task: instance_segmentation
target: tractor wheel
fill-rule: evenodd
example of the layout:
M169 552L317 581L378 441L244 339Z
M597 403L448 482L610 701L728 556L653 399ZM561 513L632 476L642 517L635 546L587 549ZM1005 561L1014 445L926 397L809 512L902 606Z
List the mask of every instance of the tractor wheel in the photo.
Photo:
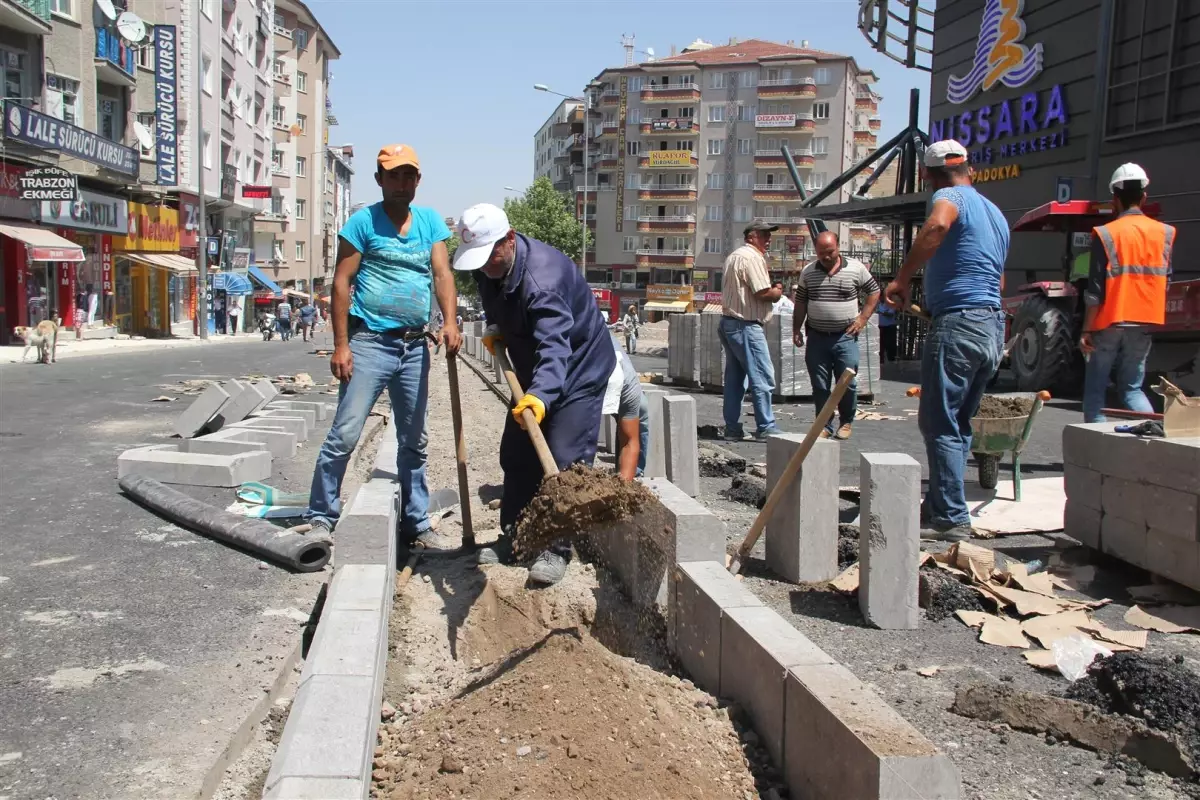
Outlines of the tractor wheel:
M980 487L986 490L994 489L997 485L999 476L999 471L1000 457L982 453L976 455L978 470L978 478Z
M1078 367L1079 356L1074 333L1075 327L1067 311L1050 299L1040 295L1032 295L1019 306L1012 322L1011 333L1018 338L1010 354L1010 363L1019 391L1038 391L1046 389L1060 395L1065 390L1078 391L1079 384Z

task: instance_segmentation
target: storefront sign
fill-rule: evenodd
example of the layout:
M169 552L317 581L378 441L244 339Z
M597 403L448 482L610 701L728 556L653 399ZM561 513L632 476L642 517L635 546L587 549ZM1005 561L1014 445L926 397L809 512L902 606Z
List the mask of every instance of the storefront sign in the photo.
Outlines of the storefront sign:
M120 235L128 234L129 217L127 201L119 197L81 189L79 199L73 202L61 201L41 203L39 211L40 220L43 224Z
M755 116L755 128L790 128L795 127L796 119L796 114L759 114Z
M620 76L619 81L618 134L617 152L620 154L617 161L616 202L615 227L616 232L623 231L625 178L626 126L628 99L628 76ZM585 152L587 146L585 142Z
M680 130L690 130L693 123L692 119L688 118L659 118L650 121L650 127L653 132L666 132Z
M77 176L60 167L44 167L26 171L20 178L20 199L32 201L75 201L79 195Z
M100 237L101 243L101 260L102 290L105 295L111 295L113 291L112 268L112 238L106 235Z
M703 296L704 303L713 303L718 304L722 303L723 296L721 292L705 292Z
M1019 164L1008 164L998 167L983 167L975 170L971 180L973 184L1018 178L1021 174L1021 169Z
M199 225L199 200L197 196L180 192L179 199L180 243L181 249L198 247Z
M250 248L234 248L232 253L231 266L232 270L239 271L243 273L247 272L251 262L252 252Z
M693 281L707 281L709 277L709 270L693 270Z
M17 104L6 104L5 123L6 138L40 148L58 150L63 153L132 177L137 177L139 168L139 158L136 150L104 138L98 134L70 124Z
M1069 139L1069 118L1064 87L1060 84L1039 92L1032 92L931 123L930 134L932 141L955 138L968 149L972 164L989 164L1001 158L1008 158L1067 146Z
M242 197L245 199L269 199L272 194L272 186L259 186L243 185L242 190Z
M171 25L156 25L154 29L155 67L155 133L157 149L156 184L171 186L178 184L177 97L177 56L176 27Z
M175 209L163 206L154 206L130 202L129 206L127 235L113 237L113 249L120 251L143 251L178 252L180 247L179 212Z
M946 98L950 103L960 105L966 103L978 92L991 90L999 83L1014 89L1026 85L1042 71L1043 47L1041 43L1029 47L1021 43L1026 30L1022 16L1024 9L1024 0L989 0L982 12L982 19L971 70L964 76L949 76Z
M689 285L677 285L668 284L664 285L650 285L646 287L646 301L668 302L681 301L691 302L693 298L693 287Z
M612 291L607 289L592 288L592 293L600 306L606 308L611 307L612 297Z
M222 166L222 175L220 187L220 193L221 199L231 201L235 198L237 178L237 167L234 165L227 164Z
M648 164L649 168L662 167L685 167L693 165L693 150L660 150L658 151L651 151L647 154L648 158Z

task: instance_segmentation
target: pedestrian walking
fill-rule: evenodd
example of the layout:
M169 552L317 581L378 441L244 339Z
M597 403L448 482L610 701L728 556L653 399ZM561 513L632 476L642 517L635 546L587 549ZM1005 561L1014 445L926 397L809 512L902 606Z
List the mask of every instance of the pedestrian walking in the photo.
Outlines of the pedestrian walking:
M298 312L299 324L300 330L304 341L308 341L314 334L314 329L317 310L306 297L301 307Z
M292 332L292 309L288 300L284 299L277 305L276 318L279 332L281 336L281 340L286 342L291 338Z
M956 140L934 142L925 152L923 175L934 188L930 212L895 279L885 288L885 300L894 307L906 310L911 304L911 282L916 272L925 265L923 284L927 309L933 319L923 348L921 396L918 423L926 446L930 484L922 507L922 538L959 542L973 535L965 498L964 475L972 441L971 424L987 385L997 369L1002 352L1003 316L1000 306L1003 270L1009 247L1009 228L1001 210L972 187L967 151Z
M763 325L771 318L773 305L782 295L782 284L772 285L765 258L772 234L779 227L757 219L744 229L744 243L726 257L723 270L722 313L718 334L726 355L723 397L724 434L726 439L740 440L745 437L741 421L742 405L748 383L756 422L755 438L761 440L779 431L771 408L771 397L774 387L774 374Z
M636 304L630 304L627 311L622 320L622 325L624 329L627 354L635 354L637 350L637 342L641 323Z
M876 311L880 335L881 361L888 362L896 362L898 354L898 314L897 310L886 303L878 303Z
M792 318L793 341L797 347L805 347L805 361L812 388L812 398L817 414L822 409L839 377L845 369L859 370L859 334L867 325L880 299L880 286L861 261L840 255L838 236L830 230L816 236L815 245L817 258L803 268L795 297L795 312ZM832 416L827 423L822 438L850 439L857 408L857 380L851 382L838 405L838 426L835 431Z
M771 306L773 315L794 314L795 310L795 305L784 289L784 285L782 281L776 281L772 283L772 288L778 288L781 294L780 298ZM791 297L795 296L794 289Z
M400 493L398 532L406 543L436 544L429 521L424 438L431 353L425 338L433 293L447 320L440 333L448 357L458 352L462 338L452 316L458 302L446 244L451 235L441 216L432 208L412 205L421 177L418 155L406 144L385 145L378 153L375 179L382 191L382 201L356 211L341 229L332 292L333 353L329 367L340 384L337 411L317 458L306 516L317 529L334 530L340 517L342 484L347 465L375 402L386 388L389 394L397 440L397 477Z
M1172 269L1172 253L1176 228L1148 218L1141 209L1145 202L1149 178L1141 166L1129 162L1117 168L1109 182L1116 219L1093 229L1090 270L1085 294L1086 314L1079 346L1087 359L1083 401L1085 423L1106 421L1102 411L1110 378L1114 382L1122 404L1131 411L1148 412L1154 411L1142 388L1152 340L1146 326L1165 322L1167 286Z
M242 312L242 302L241 297L235 295L230 300L228 305L229 329L230 335L237 335L239 329Z

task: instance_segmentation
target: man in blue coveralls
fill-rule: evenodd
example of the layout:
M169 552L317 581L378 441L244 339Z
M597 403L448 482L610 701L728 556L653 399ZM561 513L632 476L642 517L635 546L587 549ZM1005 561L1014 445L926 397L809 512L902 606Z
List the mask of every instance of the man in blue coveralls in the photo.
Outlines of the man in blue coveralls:
M316 530L332 531L341 513L340 491L350 455L356 447L370 411L385 388L389 391L398 443L397 476L401 497L399 532L407 541L431 545L423 436L426 418L430 356L425 334L430 320L431 284L445 318L440 332L448 353L456 353L462 341L455 320L457 297L446 244L451 235L441 216L433 209L412 204L421 177L417 155L408 145L399 144L382 147L377 158L376 181L382 189L383 200L353 213L340 232L332 295L334 350L330 364L332 374L340 382L338 405L332 426L317 458L306 516Z
M510 558L513 526L538 489L544 473L528 435L521 428L524 409L533 411L559 470L576 463L591 464L595 456L606 387L616 365L616 354L610 334L589 286L573 261L556 248L513 231L504 210L490 204L477 204L463 212L459 225L460 244L452 262L455 270L474 271L482 304L491 327L483 342L491 350L502 342L525 394L506 420L500 447L500 460L504 475L501 515L502 539L495 546L479 550L480 563L493 563ZM563 578L571 550L564 542L539 555L529 572L530 581L550 585Z

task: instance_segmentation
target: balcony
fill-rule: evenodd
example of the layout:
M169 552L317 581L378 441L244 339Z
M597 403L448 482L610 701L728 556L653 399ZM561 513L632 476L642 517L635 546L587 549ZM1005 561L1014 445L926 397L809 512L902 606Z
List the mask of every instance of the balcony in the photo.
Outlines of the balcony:
M274 91L276 98L292 96L292 78L289 72L273 72L274 87Z
M878 105L881 98L875 93L869 90L860 89L856 94L855 99L855 111L865 111L876 112L878 109Z
M868 125L855 125L853 133L853 139L855 143L874 144L876 137L875 133Z
M758 168L766 168L785 167L786 163L781 151L777 149L770 149L766 150L756 150L754 154L754 166ZM810 168L814 165L814 158L811 149L805 148L790 150L797 167Z
M641 91L640 97L643 102L692 102L699 101L701 95L700 86L693 84L666 84L658 86L654 85L644 87Z
M291 184L291 171L284 167L273 164L270 170L271 176L272 186L278 188L288 188Z
M695 233L696 218L693 214L683 216L647 216L638 218L637 231L642 232L652 232Z
M814 78L793 77L767 80L761 80L757 87L757 96L761 99L811 99L817 97L817 88Z
M757 201L795 201L799 199L799 194L794 185L787 183L778 183L774 184L754 184L753 189L753 198Z
M699 124L694 118L686 117L679 118L659 118L641 122L639 132L643 135L699 135Z
M637 267L660 267L670 269L691 269L694 263L694 255L692 250L638 249L635 254Z
M697 152L690 150L660 150L648 152L639 158L639 169L693 169L697 167L699 162Z
M779 233L791 235L807 232L807 226L806 222L803 218L785 217L759 217L759 219L770 224L779 226Z
M602 122L596 129L595 138L600 139L613 139L617 138L619 131L619 126L617 122L614 121L610 122Z
M598 156L592 164L592 168L597 171L601 171L614 170L618 168L620 163L620 158L617 154L606 153Z
M273 28L273 43L275 51L290 51L294 43L293 31L282 26L276 25Z
M115 28L96 27L96 45L94 55L94 65L96 69L96 80L119 86L133 87L136 83L136 70L134 52L116 32Z
M694 202L697 197L697 187L693 185L644 185L638 188L638 200L655 200L681 202Z
M236 50L233 32L226 30L221 32L222 47L223 53L231 59L235 57Z
M877 117L873 117L868 120L868 125L869 129L873 132L879 131L881 127L881 118Z
M0 26L9 28L26 34L39 35L46 35L52 33L52 27L50 13L50 0L0 0Z
M610 89L601 93L598 100L598 104L602 106L618 105L620 100L620 90Z

